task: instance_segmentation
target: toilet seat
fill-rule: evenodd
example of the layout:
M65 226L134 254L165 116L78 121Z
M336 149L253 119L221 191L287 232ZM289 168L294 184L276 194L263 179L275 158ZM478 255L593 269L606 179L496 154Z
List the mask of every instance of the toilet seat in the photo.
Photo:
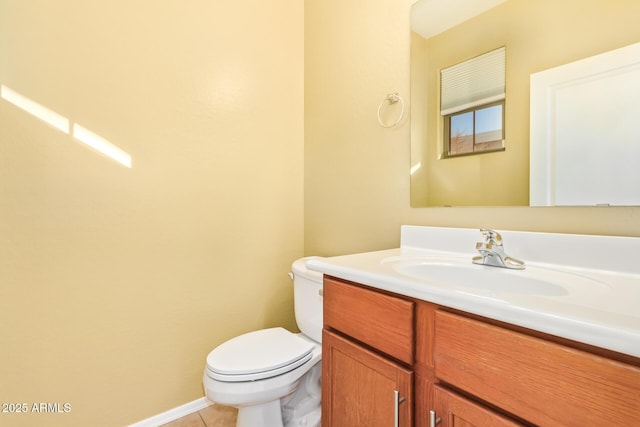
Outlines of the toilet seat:
M207 375L216 380L226 382L233 382L254 381L269 378L289 372L309 361L312 356L313 344L282 328L278 327L251 332L234 338L222 344L209 353L207 360Z

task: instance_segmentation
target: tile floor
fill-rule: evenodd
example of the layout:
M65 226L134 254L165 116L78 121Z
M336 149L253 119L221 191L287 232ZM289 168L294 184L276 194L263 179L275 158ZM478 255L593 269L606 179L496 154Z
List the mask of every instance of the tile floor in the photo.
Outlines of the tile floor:
M213 405L206 408L163 425L160 427L236 427L237 410L235 408L219 405Z

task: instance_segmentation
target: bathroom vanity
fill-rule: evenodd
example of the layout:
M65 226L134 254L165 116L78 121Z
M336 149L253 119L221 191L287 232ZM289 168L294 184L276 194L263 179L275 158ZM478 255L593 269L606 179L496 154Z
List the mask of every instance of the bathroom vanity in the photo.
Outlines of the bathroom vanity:
M640 274L631 258L640 252L640 239L504 232L505 248L528 264L521 272L471 264L475 242L482 239L477 230L403 226L400 249L312 260L308 267L324 273L323 390L323 426L506 426L529 425L559 426L640 425ZM611 253L612 259L594 259L588 249L595 244Z

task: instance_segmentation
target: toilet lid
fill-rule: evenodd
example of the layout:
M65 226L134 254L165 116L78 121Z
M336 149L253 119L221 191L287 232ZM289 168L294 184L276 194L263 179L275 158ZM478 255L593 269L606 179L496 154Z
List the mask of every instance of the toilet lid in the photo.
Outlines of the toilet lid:
M207 360L208 375L217 380L230 382L249 381L268 378L288 372L308 361L312 357L313 344L282 328L278 327L251 332L234 338L222 344L209 353Z

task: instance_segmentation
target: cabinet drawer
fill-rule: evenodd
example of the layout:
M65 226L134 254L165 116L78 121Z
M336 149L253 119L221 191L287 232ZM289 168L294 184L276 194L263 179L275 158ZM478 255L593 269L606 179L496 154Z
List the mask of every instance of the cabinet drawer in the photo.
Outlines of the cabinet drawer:
M339 331L388 355L408 364L413 364L414 358L414 303L404 299L347 283L331 278L324 277L324 322L325 326Z
M437 378L534 424L548 426L569 426L610 425L621 426L640 425L640 368L541 339L446 312L436 312L435 369Z

